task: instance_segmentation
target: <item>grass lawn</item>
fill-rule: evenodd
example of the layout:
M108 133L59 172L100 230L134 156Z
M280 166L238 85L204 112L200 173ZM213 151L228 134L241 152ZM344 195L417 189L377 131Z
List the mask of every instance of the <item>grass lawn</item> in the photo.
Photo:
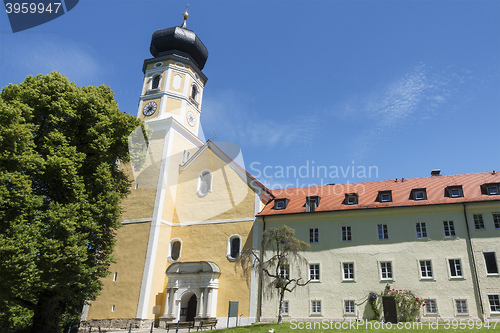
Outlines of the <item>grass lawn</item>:
M240 333L251 333L256 332L263 333L267 333L270 329L274 329L274 333L285 333L312 332L316 333L327 332L382 332L421 333L454 332L500 332L500 323L490 322L488 328L486 323L465 322L463 323L456 322L452 323L440 323L438 327L434 322L430 327L429 323L399 323L399 327L395 324L388 328L386 323L382 329L379 322L367 322L353 323L350 327L348 322L343 322L344 326L342 327L342 322L324 322L301 322L283 323L283 325L278 325L275 323L256 324L248 326L235 327L213 331L211 332Z

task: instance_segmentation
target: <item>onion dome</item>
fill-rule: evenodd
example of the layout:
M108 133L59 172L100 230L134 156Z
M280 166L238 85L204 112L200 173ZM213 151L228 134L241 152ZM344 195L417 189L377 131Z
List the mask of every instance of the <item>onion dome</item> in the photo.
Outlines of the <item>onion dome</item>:
M191 59L195 62L199 69L202 70L208 58L208 50L195 33L187 28L186 21L189 16L187 11L183 14L184 20L183 25L155 31L152 36L150 51L154 58L165 54L169 54L173 51L179 51L189 55Z

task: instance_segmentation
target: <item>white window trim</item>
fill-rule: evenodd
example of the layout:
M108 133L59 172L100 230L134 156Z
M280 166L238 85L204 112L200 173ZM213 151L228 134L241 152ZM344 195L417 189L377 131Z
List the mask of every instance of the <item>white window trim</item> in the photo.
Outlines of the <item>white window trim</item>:
M416 238L419 239L427 239L428 237L427 226L426 222L416 222L415 225ZM422 224L424 225L425 231L425 236L423 236L419 237L419 235L417 229L418 224L420 224L420 229L421 229L420 233L422 233Z
M468 298L457 298L453 299L453 300L455 312L455 316L469 316L470 312L469 307L469 302ZM460 301L458 300L462 301L466 301L467 313L458 313L458 310L456 301Z
M356 281L356 276L357 276L355 272L355 268L356 266L354 262L352 261L347 261L345 262L341 262L341 273L342 281L348 282L352 282ZM353 272L354 278L350 279L349 278L345 278L344 271L344 264L352 264L353 266Z
M317 299L315 299L310 301L310 312L311 316L315 316L322 315L323 306L322 305L322 301ZM320 310L320 312L313 312L313 302L319 302Z
M496 214L500 215L500 212L492 212L491 215L492 213L491 217L492 215L493 227L495 229L500 229L500 224L499 227L496 227L494 219L494 215Z
M417 260L418 264L418 268L420 273L420 279L423 280L434 280L434 270L433 266L432 261L431 259L419 259L421 260ZM421 265L419 264L423 261L429 261L431 266L431 275L430 277L426 276L423 276L422 273Z
M163 70L159 70L159 71L152 72L148 79L146 93L148 93L150 94L154 92L159 92L160 90L161 84L163 77L162 78ZM160 76L160 81L158 87L153 89L152 87L153 81L155 76Z
M498 261L497 257L496 252L495 250L487 250L483 251L483 258L485 266L486 275L489 276L499 276L500 274L500 266L498 265ZM488 273L487 267L486 260L484 256L485 253L494 253L495 257L495 261L497 265L497 269L498 273Z
M450 279L463 279L465 278L464 273L463 264L463 260L460 258L447 258L446 261L447 268L448 270L448 274ZM461 276L453 276L452 277L451 272L452 274L449 261L452 260L459 260L460 262L460 264Z
M289 316L290 309L289 308L289 301L287 300L283 300L282 314L282 316ZM285 309L285 303L287 304L287 308L286 310L288 311L284 311Z
M230 236L227 241L227 249L226 256L229 261L235 261L238 259L236 258L231 257L231 243L234 238L238 238L240 239L239 254L241 253L242 247L242 238L241 236L237 234L234 234Z
M390 240L389 230L388 225L387 223L379 223L381 224L377 224L377 230L376 228L377 236L377 240L380 241L386 241ZM383 235L383 226L385 225L387 229L387 238L379 238L379 226L382 226L382 237Z
M500 293L487 293L488 299L488 304L487 302L490 312L489 310L490 314L500 314L500 311L491 311L491 305L489 299L490 294L491 296L495 296L495 295L499 297L500 300Z
M310 263L308 269L308 275L311 283L312 282L321 282L321 267L320 263ZM319 267L319 278L317 279L311 279L311 266L314 265L318 265Z
M114 272L112 281L115 282L116 282L117 278L117 272Z
M351 299L344 299L342 304L343 308L343 312L344 316L355 316L356 314L356 304L355 300ZM349 302L353 302L354 306L354 308L353 312L346 312L346 309L345 302Z
M168 259L170 262L174 262L178 261L181 257L182 255L183 243L181 239L179 238L174 238L169 241L168 255ZM172 259L171 255L172 253L172 247L174 242L175 242L178 241L181 243L179 251L179 256L176 260Z
M212 192L213 180L213 173L211 170L207 169L204 169L198 176L198 181L196 194L201 197L205 197L206 196L210 193ZM207 192L205 193L201 193L201 189L202 177L206 172L208 172L210 176L210 181L207 187Z
M442 223L443 229L443 233L445 238L456 238L457 236L457 231L454 222L454 220L443 220L443 224ZM453 225L453 227L454 235L446 235L445 223L444 222L448 222L448 229L450 229L449 226L450 225L449 223L450 221Z
M309 238L309 244L319 244L320 240L320 236L319 229L318 227L312 227L314 228L309 228L309 232L308 236ZM318 232L317 233L317 240L315 240L311 241L311 230L316 230L316 228Z
M380 278L381 281L394 281L394 268L393 261L391 260L386 260L384 261L378 261L378 266ZM391 269L391 278L383 278L382 273L382 263L390 263Z
M350 225L343 225L345 226L341 226L341 242L352 242L352 230L352 226ZM343 238L343 228L349 228L350 232L350 237L351 239L345 240Z
M424 315L427 316L439 316L439 309L438 305L437 300L438 299L430 297L426 297L425 296L424 301L428 301L433 300L435 302L436 306L436 312L427 312L427 306L424 307Z

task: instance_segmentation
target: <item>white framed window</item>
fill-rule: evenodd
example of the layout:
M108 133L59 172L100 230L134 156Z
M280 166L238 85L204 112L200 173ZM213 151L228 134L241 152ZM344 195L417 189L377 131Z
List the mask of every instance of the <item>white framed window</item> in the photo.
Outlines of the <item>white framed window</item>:
M421 277L423 279L432 279L433 277L432 268L432 264L430 260L420 260L419 262Z
M454 221L443 221L444 235L446 237L455 237L456 235L454 223Z
M448 262L449 260L450 277L455 278L463 278L463 275L461 265L461 260L459 259L449 259Z
M500 213L492 213L492 216L494 224L495 229L500 229Z
M198 101L199 90L196 84L193 83L191 88L191 92L190 96L191 100L197 103Z
M226 257L231 261L235 261L241 252L241 248L242 244L241 236L234 234L229 237L227 241L227 250Z
M112 305L111 310L111 312L114 312L115 310L115 305Z
M309 231L309 243L319 243L319 228L310 228Z
M160 74L156 74L152 76L151 90L152 89L159 89L160 82L161 78L161 76Z
M353 300L345 300L344 303L344 314L347 315L354 315L355 313L355 301Z
M386 224L380 224L378 225L377 226L377 230L378 240L387 240L389 239L388 230L388 225Z
M321 315L321 310L322 312L321 305L321 301L319 300L315 300L311 301L311 314L314 315Z
M200 173L198 177L198 181L197 194L201 197L205 197L208 193L212 192L213 174L210 170L205 170Z
M349 193L345 194L345 204L349 205L353 205L358 204L358 194L356 193Z
M117 272L115 272L113 276L113 277L112 281L115 282L116 282L117 278Z
M320 265L318 264L310 264L309 267L309 279L314 282L319 282L320 280Z
M453 198L462 197L463 197L463 191L462 186L449 186L448 189L449 197Z
M491 185L490 184L487 188L487 191L488 195L499 195L500 193L499 186L495 184Z
M391 262L380 262L381 278L383 280L391 280L393 279L392 264Z
M425 307L425 311L426 315L434 315L438 314L438 312L437 303L435 299L425 299L426 304Z
M282 210L286 208L287 200L285 199L276 199L275 202L274 209L277 210Z
M391 202L392 200L392 198L391 191L380 191L379 194L379 201L382 202Z
M499 314L500 314L500 294L496 293L492 294L488 294L488 299L490 307L490 313Z
M482 214L473 214L474 225L476 230L484 230L485 228L484 222L483 219Z
M488 275L498 275L499 273L496 257L496 255L495 251L484 251L483 254L485 261L486 271Z
M183 151L181 164L182 164L186 163L189 159L191 154L189 150L184 149Z
M312 212L316 211L316 210L319 205L320 198L317 196L311 196L306 198L306 212Z
M345 242L352 241L352 237L351 226L342 226L341 229L342 241Z
M343 268L343 280L346 281L353 281L355 280L354 269L354 263L350 262L348 263L344 263L342 264Z
M287 316L289 315L289 301L283 301L282 308L282 315Z
M290 266L288 265L281 265L280 267L280 271L279 276L284 279L288 280L290 277Z
M419 238L427 238L426 222L418 222L415 224L416 228L416 237Z
M170 241L169 248L169 252L168 257L169 261L174 262L178 260L181 256L182 246L182 242L180 238L175 238Z
M467 300L462 299L458 299L456 300L455 301L456 305L456 309L457 315L468 315L468 313Z
M413 198L415 201L422 200L426 200L426 190L424 189L414 189L413 192Z

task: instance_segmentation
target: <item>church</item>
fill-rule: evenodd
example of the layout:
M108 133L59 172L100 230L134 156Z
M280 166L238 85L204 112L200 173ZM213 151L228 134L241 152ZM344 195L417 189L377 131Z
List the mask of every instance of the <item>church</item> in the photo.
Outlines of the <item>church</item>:
M160 326L164 327L170 323L217 320L217 327L252 324L257 321L276 320L278 299L263 296L262 279L256 270L244 275L236 260L243 249L260 248L263 231L286 224L296 230L296 237L312 245L303 255L308 261L304 267L282 267L283 274L301 274L310 284L285 295L283 314L287 320L370 320L375 316L367 300L370 291L379 294L386 289L410 290L426 301L421 314L423 320L469 319L500 320L500 280L498 256L500 249L500 176L496 171L444 177L435 169L430 177L278 190L269 190L238 164L239 149L200 139L203 90L208 79L202 72L208 57L208 50L196 34L187 28L187 11L182 25L153 32L150 49L153 58L145 59L143 67L144 78L137 115L146 125L146 139L131 143L131 147L142 144L143 158L139 162L119 166L132 178L131 193L122 204L122 226L116 234L115 263L110 266L111 273L103 282L103 289L99 297L85 305L82 314L82 327L94 326L119 328ZM385 321L401 320L391 297L378 300ZM232 314L228 321L230 304Z

